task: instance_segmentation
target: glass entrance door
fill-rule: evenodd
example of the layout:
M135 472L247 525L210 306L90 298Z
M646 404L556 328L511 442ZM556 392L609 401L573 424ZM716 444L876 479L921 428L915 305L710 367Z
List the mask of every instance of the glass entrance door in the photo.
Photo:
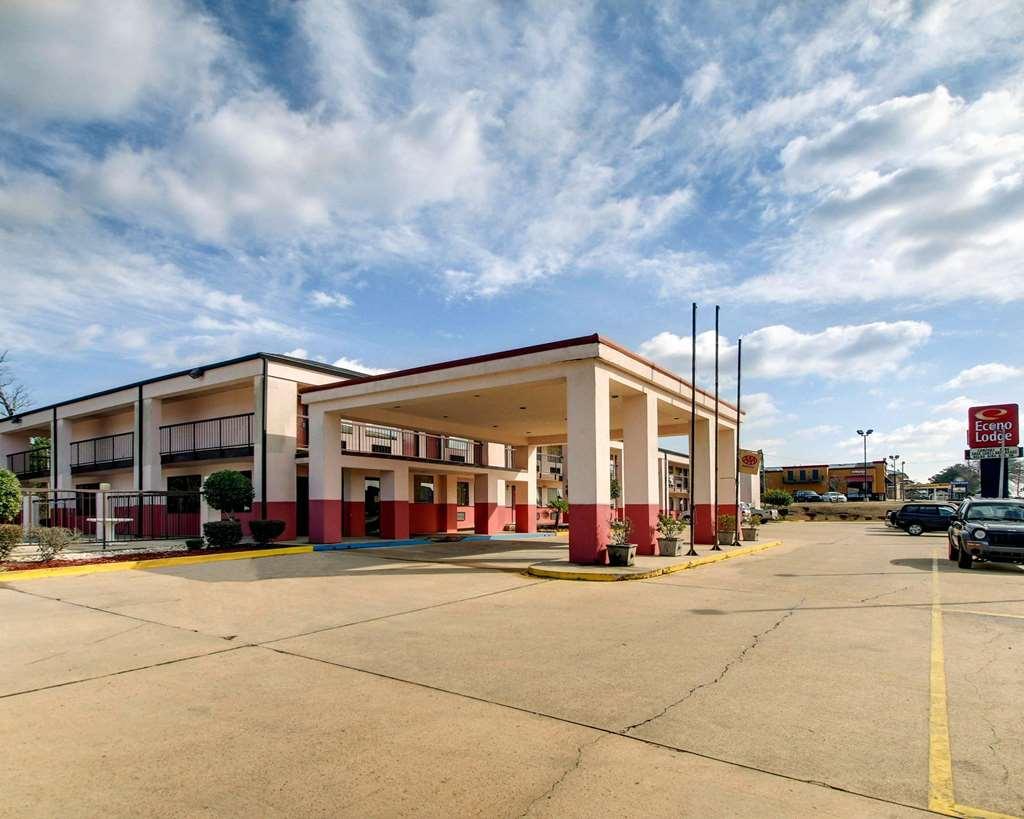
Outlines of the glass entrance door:
M380 479L376 477L366 477L364 485L364 509L365 531L366 535L380 536Z

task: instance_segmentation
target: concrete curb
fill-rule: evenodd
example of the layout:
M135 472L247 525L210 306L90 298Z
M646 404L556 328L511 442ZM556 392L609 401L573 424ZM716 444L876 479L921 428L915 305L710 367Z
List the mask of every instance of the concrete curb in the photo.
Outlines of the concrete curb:
M556 567L540 563L532 565L527 569L527 573L534 576L552 579L601 582L607 582L649 579L756 553L782 545L784 541L776 540L741 548L726 552L713 553L680 563L652 569L648 571L618 572L605 570L600 571L581 566Z
M293 546L287 547L275 548L206 555L185 555L178 557L130 560L105 563L84 563L80 566L63 566L59 567L0 572L0 583L12 583L27 580L66 576L74 576L130 570L143 570L166 567L199 564L242 559L250 559L313 552L313 546Z

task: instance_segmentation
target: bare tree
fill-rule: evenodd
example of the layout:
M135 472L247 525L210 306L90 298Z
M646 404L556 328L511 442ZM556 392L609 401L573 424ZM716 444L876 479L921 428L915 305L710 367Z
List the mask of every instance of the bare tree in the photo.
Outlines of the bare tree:
M30 399L27 389L13 374L8 359L8 351L0 352L0 408L6 416L13 415L29 405Z

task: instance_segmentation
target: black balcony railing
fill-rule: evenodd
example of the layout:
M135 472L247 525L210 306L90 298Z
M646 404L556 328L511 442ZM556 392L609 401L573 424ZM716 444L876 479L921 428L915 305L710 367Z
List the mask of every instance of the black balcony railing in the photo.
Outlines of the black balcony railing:
M7 459L7 468L20 478L34 478L48 476L50 469L50 454L48 449L34 449L8 454Z
M134 434L130 432L70 442L70 466L72 472L94 471L100 469L115 469L132 466L134 459Z
M160 426L160 455L163 463L224 458L244 457L253 454L253 443L254 413L249 413Z
M545 453L538 453L537 460L537 471L539 476L548 479L561 479L564 475L564 461L563 456Z

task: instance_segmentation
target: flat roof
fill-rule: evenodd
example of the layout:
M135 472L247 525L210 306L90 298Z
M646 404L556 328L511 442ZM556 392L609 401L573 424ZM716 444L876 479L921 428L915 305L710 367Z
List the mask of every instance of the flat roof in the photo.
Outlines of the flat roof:
M257 352L243 356L204 365L199 365L171 373L137 381L49 404L28 409L0 418L0 422L14 420L28 415L69 405L81 401L89 400L118 392L184 376L196 371L206 371L260 359L293 365L319 372L354 378L362 378L367 374L323 363L276 353Z
M590 344L602 344L615 350L656 371L690 386L690 382L672 371L597 333L589 335L560 340L457 359L450 360L374 375L365 375L338 382L306 387L299 390L303 394L403 377L510 358L558 349ZM695 390L707 397L714 398L713 394L698 386ZM736 411L735 405L719 396L719 402Z

